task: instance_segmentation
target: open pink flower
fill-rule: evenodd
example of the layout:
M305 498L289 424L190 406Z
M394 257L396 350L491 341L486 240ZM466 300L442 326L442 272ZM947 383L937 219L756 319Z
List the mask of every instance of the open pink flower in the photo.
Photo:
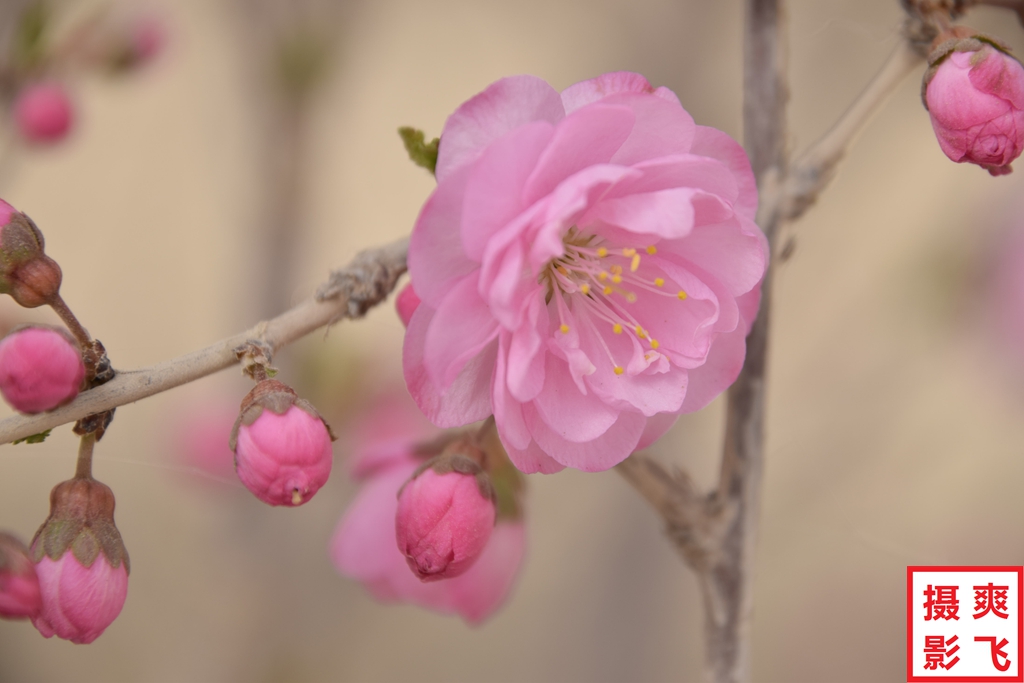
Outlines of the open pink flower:
M767 259L766 239L753 221L757 203L756 185L743 149L723 132L696 125L671 91L653 87L638 74L614 73L574 85L560 94L539 78L520 76L500 80L461 106L444 125L436 171L438 187L421 211L410 242L409 269L421 303L408 323L403 366L410 391L425 414L440 427L460 426L494 414L501 440L514 463L525 472L555 472L567 466L589 471L608 469L663 434L679 414L704 407L734 381L744 361L746 335L756 313Z
M424 582L412 571L396 542L396 518L399 506L398 492L424 460L413 453L415 440L429 436L414 417L407 419L403 404L410 403L407 398L396 399L389 410L374 410L362 423L389 427L379 432L376 441L363 437L350 464L351 475L362 483L362 488L339 522L329 547L331 559L340 573L363 583L375 598L384 602L407 602L445 614L458 614L471 624L479 624L498 610L508 597L519 571L525 552L525 529L522 519L499 518L485 547L470 568L455 578Z

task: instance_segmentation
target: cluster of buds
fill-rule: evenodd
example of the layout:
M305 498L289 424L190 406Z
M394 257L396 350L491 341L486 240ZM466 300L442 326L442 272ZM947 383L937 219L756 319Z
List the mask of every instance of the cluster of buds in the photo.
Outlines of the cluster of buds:
M927 109L941 149L952 161L973 163L983 167L993 175L1005 175L1012 171L1011 164L1024 150L1024 66L1010 54L1009 48L999 41L964 26L955 26L937 36L933 43L922 85L922 98Z
M74 126L75 110L68 86L62 75L73 71L67 67L73 63L77 71L85 67L108 73L120 73L135 69L152 60L160 51L165 41L163 24L150 16L123 17L112 14L84 21L67 31L63 40L51 40L51 29L55 22L46 3L27 3L14 28L13 42L15 46L8 64L1 64L9 81L3 85L13 92L13 120L20 135L26 142L37 145L51 144L65 139Z
M287 385L268 376L276 371L270 367L268 349L257 341L237 349L236 353L243 362L244 371L256 381L256 385L244 398L230 438L230 448L235 454L236 471L241 482L260 500L270 505L295 507L306 503L328 480L333 464L332 442L336 439L329 426L313 406Z

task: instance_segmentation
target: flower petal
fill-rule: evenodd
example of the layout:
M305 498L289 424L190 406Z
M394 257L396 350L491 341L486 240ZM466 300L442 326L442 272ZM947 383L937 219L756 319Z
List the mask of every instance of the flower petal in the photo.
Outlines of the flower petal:
M643 75L631 72L622 71L603 74L595 78L576 83L562 91L561 97L566 113L568 114L587 105L618 93L654 93L655 90Z
M458 168L474 161L487 146L510 131L522 125L536 121L556 123L564 117L564 110L559 93L543 80L533 76L521 75L501 79L459 107L447 120L441 138L435 174L439 184Z
M467 362L479 354L496 336L498 327L485 301L480 297L478 284L479 270L463 279L448 292L437 309L427 331L424 347L425 365L431 379L442 391L449 387L465 366Z
M646 423L646 418L638 413L622 412L616 421L600 438L581 443L576 443L565 440L552 430L528 403L524 407L524 416L538 446L560 464L587 472L603 471L612 467L626 458L635 450Z
M758 203L756 182L747 156L741 145L727 134L714 128L697 125L691 153L697 155L714 158L722 162L733 174L737 181L738 195L733 205L735 211L751 220L755 219Z

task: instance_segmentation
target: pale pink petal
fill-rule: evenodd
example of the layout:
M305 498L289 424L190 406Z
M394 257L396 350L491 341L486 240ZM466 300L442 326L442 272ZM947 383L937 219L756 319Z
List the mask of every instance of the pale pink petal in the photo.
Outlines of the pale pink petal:
M697 125L691 153L697 155L714 158L724 163L733 174L737 181L738 195L733 205L736 212L751 220L755 219L758 203L756 182L747 155L741 146L727 134L714 128Z
M486 418L491 412L489 393L497 349L497 341L493 342L467 363L452 384L443 390L433 383L423 363L424 345L428 329L434 316L434 310L426 305L421 305L414 314L407 331L403 348L403 366L407 385L411 395L425 415L437 426L445 428L462 426Z
M459 107L447 120L441 138L435 174L439 184L458 168L467 165L478 157L488 145L519 126L536 121L556 123L565 116L559 93L543 80L532 76L521 75L501 79Z
M538 162L523 191L523 199L526 204L531 204L552 192L563 180L593 165L607 163L629 136L634 122L634 116L629 107L594 105L570 114L558 124L553 138Z
M763 234L752 222L738 218L711 226L703 226L691 231L680 250L685 252L687 261L708 272L715 273L717 279L723 283L732 295L737 296L749 291L759 283L767 265L767 255Z
M494 234L523 211L530 202L524 200L524 189L555 132L555 128L548 122L533 122L517 128L490 146L473 166L471 176L466 185L461 224L462 245L466 253L476 261L481 260L484 249Z
M557 473L566 467L554 459L534 441L531 441L527 447L520 449L510 446L503 436L502 441L506 448L507 453L510 459L519 470L527 474L539 473L546 474ZM499 435L501 430L499 426Z
M425 366L433 383L443 391L448 388L469 361L478 355L497 336L498 326L490 314L487 303L480 297L478 284L479 270L462 280L451 289L438 307L428 328L424 346Z
M743 365L746 347L745 342L745 332L740 328L731 332L718 335L710 349L706 362L702 365L688 371L689 381L681 412L686 413L693 412L704 407L731 385L736 379Z
M612 95L625 92L634 93L652 93L656 91L647 80L639 74L624 71L604 74L598 77L580 82L566 88L560 95L566 112L570 113L587 105L601 100Z
M512 332L508 358L508 379L507 384L510 392L518 401L530 401L543 389L545 378L545 354L544 343L549 331L549 315L542 298L538 295L530 301L525 324Z
M408 265L410 276L416 284L416 292L421 300L435 308L439 306L444 296L456 283L480 266L467 257L461 242L460 231L455 227L460 224L465 190L472 169L466 168L454 174L437 187L422 209L410 238Z
M603 100L602 104L624 105L629 107L637 118L629 137L612 158L613 163L628 165L673 154L684 154L690 152L696 127L691 116L681 106L661 98L637 93L619 93Z
M524 416L534 438L540 449L562 465L589 472L603 471L612 467L628 457L636 448L646 423L646 418L638 413L622 412L614 424L599 438L588 442L578 443L568 441L557 434L531 408L533 404L527 404L524 408Z
M532 403L537 415L547 424L550 430L566 441L577 442L588 442L596 439L606 432L617 420L619 411L606 404L597 396L593 394L585 395L581 394L564 363L548 353L544 390Z
M522 522L503 522L499 520L486 547L474 565L464 574L443 584L449 589L454 607L469 624L478 625L501 607L509 595L521 568L526 549L525 527Z
M967 60L977 62L968 72L971 84L979 91L993 94L1006 101L1016 109L1024 109L1024 66L1018 61L991 48L984 48L989 52L988 56L980 60Z
M661 413L654 416L648 417L644 431L635 449L640 450L648 447L662 437L675 423L680 415L677 414Z

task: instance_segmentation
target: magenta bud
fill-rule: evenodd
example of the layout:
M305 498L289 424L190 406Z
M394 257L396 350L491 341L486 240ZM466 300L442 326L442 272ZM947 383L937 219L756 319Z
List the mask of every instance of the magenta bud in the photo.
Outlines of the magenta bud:
M130 567L128 555L113 519L115 500L110 488L92 479L76 478L59 484L51 491L51 514L36 534L31 546L31 556L36 565L42 599L41 611L32 619L33 625L46 637L56 636L80 644L90 643L102 634L120 613L126 598Z
M940 146L952 161L978 164L995 176L1011 173L1011 163L1024 151L1024 67L996 42L965 27L957 27L952 31L940 37L929 58L929 67L924 76L924 101Z
M308 501L327 481L333 464L332 442L334 438L328 426L312 405L297 396L291 388L276 380L268 379L259 382L243 401L240 413L233 430L230 445L235 454L236 471L241 481L257 498L270 505L298 506Z
M0 617L11 619L31 617L37 614L41 605L40 586L33 563L30 558L28 549L19 539L5 532L0 532Z
M31 326L14 330L0 341L0 393L9 404L20 412L32 414L51 410L73 400L78 394L86 373L79 345L69 333L60 328L44 326Z
M410 321L415 311L421 303L421 301L414 289L412 283L408 283L400 292L396 297L395 304L397 312L405 327L408 327Z
M399 492L395 526L398 546L412 571L424 582L459 576L471 567L486 545L495 524L496 512L494 491L487 476L475 461L463 455L451 455L446 453L435 458L409 480Z
M43 144L57 142L64 138L72 126L73 110L70 100L62 86L56 83L44 82L28 85L19 92L14 103L14 116L17 127L22 136L30 142Z

